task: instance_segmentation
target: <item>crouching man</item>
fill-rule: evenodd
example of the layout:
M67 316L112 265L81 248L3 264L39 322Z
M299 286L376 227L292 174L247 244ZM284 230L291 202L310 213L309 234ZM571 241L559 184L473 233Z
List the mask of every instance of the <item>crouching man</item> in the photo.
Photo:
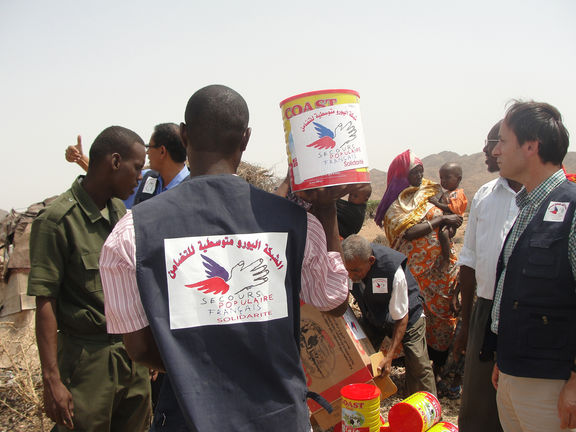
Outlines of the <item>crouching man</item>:
M359 235L351 235L342 242L344 264L353 283L352 293L360 308L365 324L381 340L386 336L391 337L393 343L389 347L383 344L379 347L385 356L379 367L384 375L389 375L394 355L401 343L405 354L406 376L406 387L409 394L419 391L427 391L436 395L436 385L426 346L425 331L425 321L419 287L411 272L406 270L406 257L402 254L382 245L372 244Z

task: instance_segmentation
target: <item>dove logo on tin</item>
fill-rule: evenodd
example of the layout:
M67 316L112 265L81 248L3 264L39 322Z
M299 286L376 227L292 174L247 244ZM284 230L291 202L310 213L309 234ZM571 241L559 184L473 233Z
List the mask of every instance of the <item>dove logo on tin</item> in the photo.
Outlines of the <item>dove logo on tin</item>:
M293 162L292 166L296 183L325 176L330 176L347 170L367 167L367 162L363 131L361 125L359 103L336 105L315 110L290 119L290 133L288 138L291 158ZM356 179L350 179L341 183L354 182Z

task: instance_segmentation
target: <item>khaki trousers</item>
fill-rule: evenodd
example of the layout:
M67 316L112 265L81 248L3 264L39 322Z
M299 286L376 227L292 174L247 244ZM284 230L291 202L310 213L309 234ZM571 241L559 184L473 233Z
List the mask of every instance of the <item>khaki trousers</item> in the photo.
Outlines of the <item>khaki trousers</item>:
M406 330L402 343L405 356L405 366L406 388L409 395L419 391L425 391L437 395L435 379L428 353L425 334L426 330L425 318L422 317Z
M500 421L505 432L565 432L571 429L560 429L560 419L558 415L557 405L559 394L566 381L561 380L515 377L501 372L499 376L497 400Z
M72 394L74 406L74 432L140 432L149 430L151 411L149 372L147 368L131 361L119 336L102 335L105 340L92 340L69 336L59 333L58 346L58 360L62 381ZM56 425L52 431L68 431L66 427Z

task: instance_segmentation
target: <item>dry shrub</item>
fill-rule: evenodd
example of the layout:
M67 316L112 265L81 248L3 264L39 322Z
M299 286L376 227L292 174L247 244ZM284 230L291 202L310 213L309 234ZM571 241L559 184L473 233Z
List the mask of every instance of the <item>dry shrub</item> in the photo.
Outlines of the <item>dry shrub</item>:
M268 192L273 192L279 181L269 169L253 164L245 162L241 162L237 172L238 175L243 178L249 183Z
M0 322L0 357L4 366L0 369L0 430L39 431L45 431L42 397L42 386L40 369L33 326L20 327L13 322Z
M366 210L366 219L374 219L378 207L380 202L379 200L368 200Z
M390 247L389 243L385 235L384 234L380 234L376 236L372 242L375 243L385 246Z

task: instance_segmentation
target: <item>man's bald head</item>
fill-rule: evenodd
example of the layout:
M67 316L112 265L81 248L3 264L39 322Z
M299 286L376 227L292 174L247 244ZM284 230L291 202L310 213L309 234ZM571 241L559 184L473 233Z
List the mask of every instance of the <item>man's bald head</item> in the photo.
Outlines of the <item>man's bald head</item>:
M231 88L221 85L210 85L199 90L189 99L185 113L185 124L187 143L193 151L214 152L224 154L234 153L241 145L245 145L247 141L245 137L248 129L249 114L248 107L243 97Z

